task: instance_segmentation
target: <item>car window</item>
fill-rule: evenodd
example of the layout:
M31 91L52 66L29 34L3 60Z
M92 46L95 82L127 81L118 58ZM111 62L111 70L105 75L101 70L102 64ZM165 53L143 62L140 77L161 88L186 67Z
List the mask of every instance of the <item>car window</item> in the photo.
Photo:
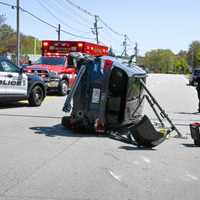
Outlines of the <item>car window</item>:
M199 76L200 76L200 70L195 70L194 73L194 75Z
M129 85L127 94L128 98L128 100L133 100L131 99L136 98L140 97L141 91L142 87L141 89L141 84L139 79L135 78L131 78L129 81Z
M63 57L42 57L38 59L34 64L42 64L51 65L64 66L65 62L65 58Z
M4 72L2 65L1 67L1 62L0 64L0 72Z
M8 72L17 72L18 73L19 72L19 68L13 64L7 61L3 60L4 61L0 61L1 65L3 69L3 71Z

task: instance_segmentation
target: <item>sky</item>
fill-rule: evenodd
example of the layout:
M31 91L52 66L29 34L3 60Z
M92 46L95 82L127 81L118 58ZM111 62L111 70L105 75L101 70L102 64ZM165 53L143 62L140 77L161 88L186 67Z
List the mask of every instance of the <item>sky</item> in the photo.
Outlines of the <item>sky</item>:
M136 41L138 44L139 54L143 55L147 52L153 49L171 49L174 53L178 53L181 50L187 50L191 42L195 40L200 40L200 24L198 24L200 17L200 0L122 0L99 0L70 0L73 2L88 11L93 15L97 15L110 27L115 31L113 32L98 20L99 32L99 39L102 43L112 47L117 53L123 52L123 48L122 44L124 39L124 34L128 34L128 49L130 54L133 53L133 48ZM38 17L56 27L61 23L61 29L80 36L93 39L84 39L61 33L61 40L81 40L94 41L95 35L91 33L94 22L94 17L87 14L70 5L66 0L20 0L20 6L29 11ZM41 40L44 39L57 39L57 33L55 29L45 24L40 22L24 12L20 12L20 30L23 34L34 36ZM0 14L5 15L7 24L11 25L16 30L16 10L9 7L4 6L0 4ZM0 0L0 2L10 3L11 4L16 5L16 0Z

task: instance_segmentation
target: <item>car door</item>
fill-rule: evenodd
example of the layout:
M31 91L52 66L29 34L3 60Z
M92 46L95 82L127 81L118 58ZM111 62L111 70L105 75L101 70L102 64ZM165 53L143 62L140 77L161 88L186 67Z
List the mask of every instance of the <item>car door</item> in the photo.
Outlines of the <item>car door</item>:
M19 68L14 64L8 60L1 60L1 65L4 71L5 73L6 71L5 84L6 93L7 95L22 96L27 96L27 90L28 86L27 75L23 73L21 73Z
M6 92L5 85L5 78L7 74L5 73L0 63L0 97L1 97L5 96Z

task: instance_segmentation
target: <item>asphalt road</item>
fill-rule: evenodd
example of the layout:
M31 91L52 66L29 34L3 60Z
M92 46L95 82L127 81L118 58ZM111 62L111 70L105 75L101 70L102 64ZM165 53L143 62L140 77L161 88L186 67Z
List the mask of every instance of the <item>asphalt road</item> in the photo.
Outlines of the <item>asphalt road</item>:
M190 137L189 126L190 122L200 121L200 114L196 113L198 101L195 89L186 85L187 81L185 77L180 75L166 75L154 74L148 76L148 85L153 94L169 115L182 134L188 137L188 139L179 139L170 137L165 142L153 149L143 149L104 137L98 137L94 135L78 135L64 129L60 124L61 118L64 114L61 112L65 97L48 96L42 106L38 108L34 108L28 107L26 103L22 103L6 105L1 105L0 110L0 200L114 200L162 200L175 200L179 199L184 200L195 200L199 199L200 193L200 148L194 147L193 142ZM144 111L153 121L155 117L148 106L146 106Z

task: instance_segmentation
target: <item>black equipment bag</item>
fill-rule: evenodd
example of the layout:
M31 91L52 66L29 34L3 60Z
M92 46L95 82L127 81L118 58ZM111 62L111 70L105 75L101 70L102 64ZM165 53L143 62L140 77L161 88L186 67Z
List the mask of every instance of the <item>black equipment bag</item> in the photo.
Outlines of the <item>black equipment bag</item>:
M194 141L194 143L196 146L200 146L200 129L199 131L200 127L200 123L197 122L195 123L190 124L190 128L191 136Z
M166 138L166 134L163 134L163 133L156 130L150 120L145 114L140 121L132 127L131 128L131 133L135 140L138 146L153 147L158 145L163 142Z

